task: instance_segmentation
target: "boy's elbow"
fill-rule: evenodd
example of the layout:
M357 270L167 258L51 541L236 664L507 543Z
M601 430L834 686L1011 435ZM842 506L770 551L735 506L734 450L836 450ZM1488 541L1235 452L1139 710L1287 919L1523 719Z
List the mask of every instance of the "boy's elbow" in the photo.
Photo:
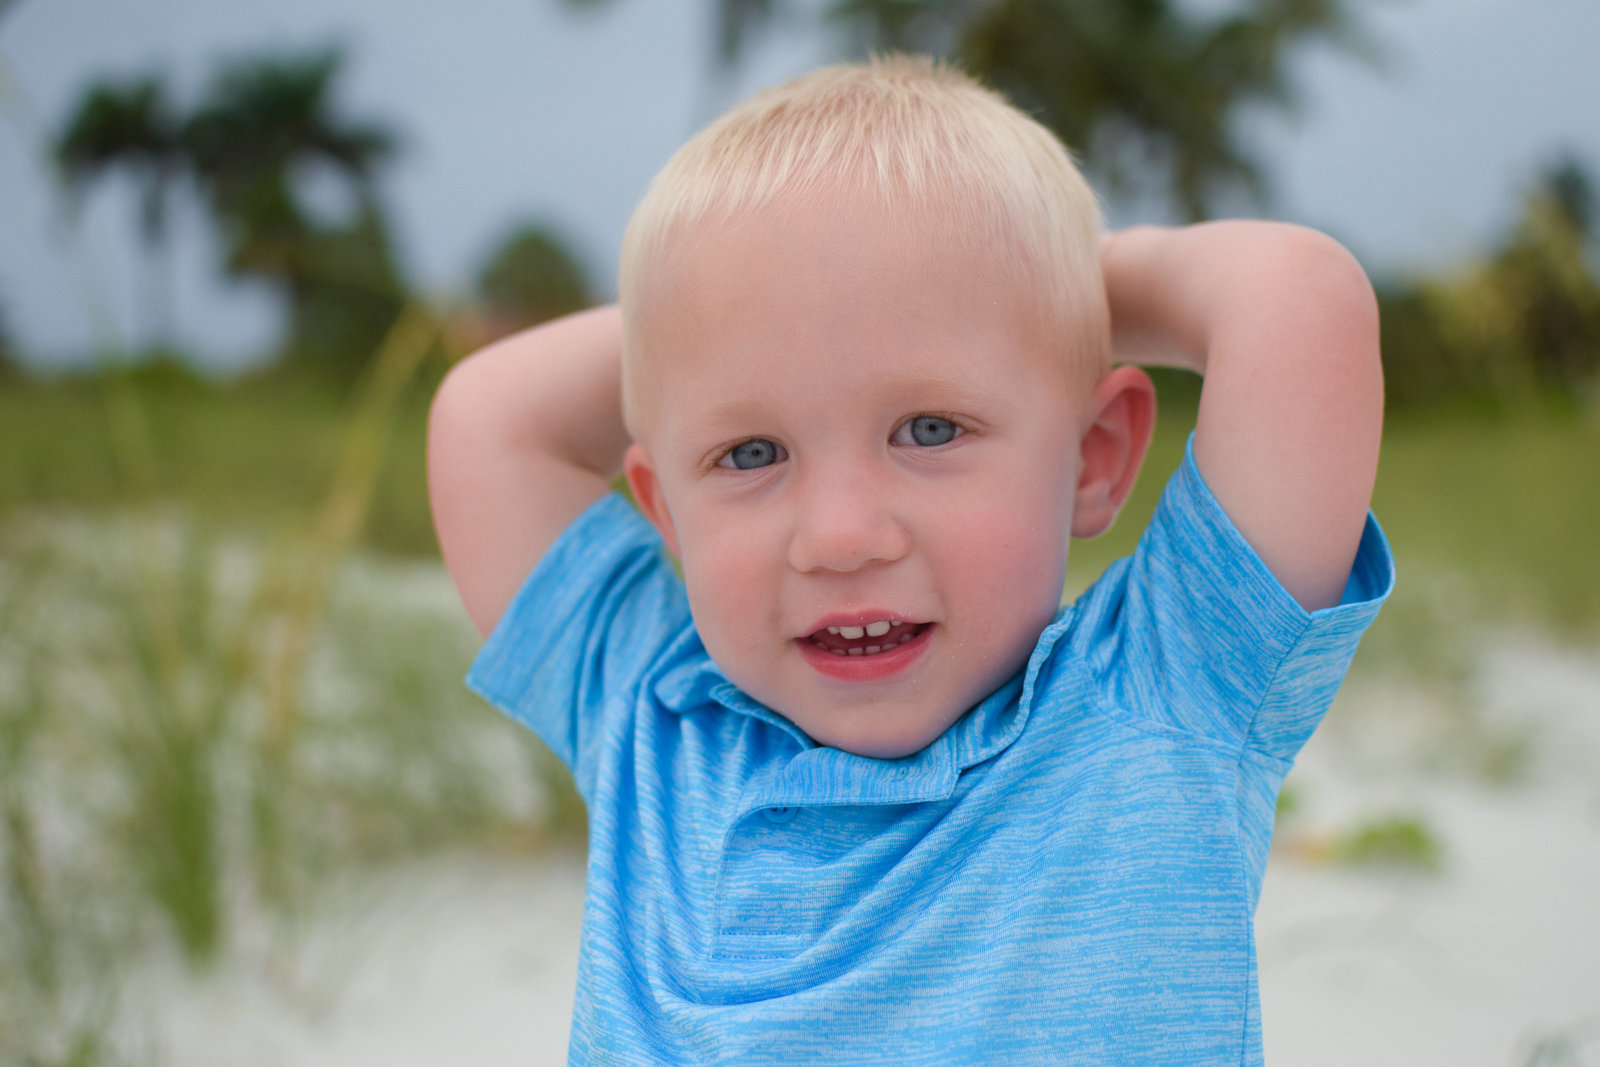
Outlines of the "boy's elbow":
M1308 307L1304 326L1310 336L1299 348L1305 361L1298 370L1313 397L1318 419L1325 420L1334 437L1326 446L1344 453L1364 507L1369 496L1382 432L1384 393L1378 301L1370 280L1355 256L1332 237L1302 229L1296 238L1291 277L1302 278Z
M1328 325L1338 327L1354 341L1365 341L1376 356L1379 320L1378 303L1372 283L1357 258L1337 240L1321 232L1300 226L1285 226L1283 259L1275 265L1280 278L1299 278L1308 299L1314 301L1328 320Z
M427 455L430 486L436 486L439 475L444 473L455 453L462 433L473 424L472 412L478 407L473 400L478 386L470 358L457 364L446 373L430 404L427 423Z
M502 341L479 350L458 362L446 373L430 405L427 431L430 458L436 449L452 453L463 447L482 449L510 448L517 424L515 399L519 385L507 374L506 342Z
M1300 330L1305 335L1297 350L1316 363L1305 367L1308 372L1344 380L1345 385L1382 407L1382 387L1379 309L1376 293L1363 267L1352 253L1332 237L1305 227L1285 225L1276 228L1275 246L1262 263L1272 286L1294 285Z
M1367 403L1381 411L1383 400L1380 315L1377 297L1369 278L1356 257L1332 238L1318 234L1317 247L1311 254L1317 257L1316 276L1323 282L1319 287L1319 299L1325 302L1329 329L1337 338L1340 361Z
M473 355L452 366L442 380L429 406L426 435L426 477L435 526L442 540L456 511L473 493L482 470L507 450L496 393L498 387L491 369Z

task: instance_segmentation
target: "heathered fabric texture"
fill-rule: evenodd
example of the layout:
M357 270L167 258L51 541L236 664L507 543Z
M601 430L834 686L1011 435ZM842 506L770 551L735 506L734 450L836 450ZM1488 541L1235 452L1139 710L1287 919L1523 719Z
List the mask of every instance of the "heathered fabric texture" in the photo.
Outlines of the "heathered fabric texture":
M1252 926L1281 779L1334 695L1358 640L1393 581L1388 547L1370 519L1342 606L1306 615L1246 545L1206 489L1189 455L1173 478L1139 547L1045 629L1025 669L919 754L887 762L814 745L796 726L739 692L707 657L693 627L683 588L654 533L619 496L604 498L572 525L535 571L474 664L468 684L536 731L572 769L590 816L587 892L570 1054L571 1063L885 1063L1260 1064L1262 1055Z

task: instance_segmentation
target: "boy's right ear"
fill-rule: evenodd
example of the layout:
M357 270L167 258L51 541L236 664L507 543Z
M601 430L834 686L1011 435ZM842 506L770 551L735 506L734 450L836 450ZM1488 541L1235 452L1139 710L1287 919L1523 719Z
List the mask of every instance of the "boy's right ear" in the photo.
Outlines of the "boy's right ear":
M660 483L648 453L636 442L630 446L625 454L623 466L624 475L634 500L641 512L657 531L672 554L681 560L676 530L662 493Z

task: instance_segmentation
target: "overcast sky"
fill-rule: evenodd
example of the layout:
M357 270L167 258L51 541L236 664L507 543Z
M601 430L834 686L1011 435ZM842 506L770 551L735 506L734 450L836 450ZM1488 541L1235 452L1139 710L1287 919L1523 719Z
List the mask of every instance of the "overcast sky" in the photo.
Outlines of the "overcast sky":
M737 83L715 98L708 88L709 4L704 0L614 0L605 12L572 15L556 0L278 0L266 5L194 0L18 0L0 20L0 75L9 80L0 131L0 314L17 345L41 363L65 362L91 349L93 309L108 308L111 327L125 344L142 339L140 254L132 189L110 185L90 199L74 254L38 155L38 132L56 130L92 78L164 70L182 105L190 103L219 58L343 43L349 55L336 106L345 116L385 120L402 135L403 150L383 185L406 267L428 290L461 292L499 235L521 218L550 221L574 243L602 291L610 290L621 228L650 175L717 104L831 58L829 41L796 22L752 53ZM1488 243L1511 220L1517 191L1543 163L1565 148L1600 168L1600 0L1369 0L1370 23L1391 57L1382 72L1327 53L1307 52L1298 72L1306 106L1294 124L1274 123L1257 130L1276 193L1270 214L1330 229L1377 271L1435 268ZM188 202L175 218L179 336L220 367L237 366L270 345L279 317L268 293L219 280L204 217Z

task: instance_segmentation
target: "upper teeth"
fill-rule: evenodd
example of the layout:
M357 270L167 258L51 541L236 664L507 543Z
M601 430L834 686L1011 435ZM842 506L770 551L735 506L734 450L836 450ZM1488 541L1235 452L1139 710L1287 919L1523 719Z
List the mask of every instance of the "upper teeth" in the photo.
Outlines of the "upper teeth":
M826 627L829 633L851 640L859 639L865 636L876 637L886 636L893 625L892 621L880 620L868 624L864 626L832 626Z

